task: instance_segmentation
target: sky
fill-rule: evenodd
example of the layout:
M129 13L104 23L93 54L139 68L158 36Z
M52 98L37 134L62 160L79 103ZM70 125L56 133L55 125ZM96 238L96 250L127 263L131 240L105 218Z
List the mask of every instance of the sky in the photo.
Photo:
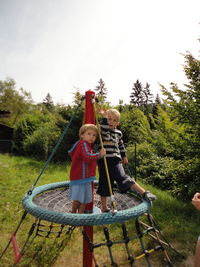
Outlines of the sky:
M120 99L129 104L133 85L138 78L144 87L148 81L150 89L155 97L157 93L161 96L159 83L169 88L171 82L176 82L181 89L187 81L183 69L184 55L188 50L194 57L199 59L200 35L200 0L194 0L0 0L0 80L5 80L8 76L16 81L16 89L23 88L31 94L35 103L42 102L49 92L52 97L54 103L71 104L78 88L82 95L88 90L94 90L98 84L98 81L102 78L108 91L107 100L113 105L117 105Z

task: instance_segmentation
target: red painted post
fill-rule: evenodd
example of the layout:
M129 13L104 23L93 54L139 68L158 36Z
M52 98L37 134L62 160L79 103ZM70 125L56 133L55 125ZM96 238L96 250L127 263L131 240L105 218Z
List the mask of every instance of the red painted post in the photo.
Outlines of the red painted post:
M94 105L92 101L93 101L95 94L93 91L89 90L85 92L85 107L84 120L84 124L89 123L95 124L95 118ZM92 253L89 248L88 243L83 236L83 267L92 267L93 265L93 260ZM84 226L84 230L91 241L92 243L93 241L93 227L91 226ZM92 212L93 208L93 204L94 188L94 184L92 181L92 202L86 205L86 211L88 212Z

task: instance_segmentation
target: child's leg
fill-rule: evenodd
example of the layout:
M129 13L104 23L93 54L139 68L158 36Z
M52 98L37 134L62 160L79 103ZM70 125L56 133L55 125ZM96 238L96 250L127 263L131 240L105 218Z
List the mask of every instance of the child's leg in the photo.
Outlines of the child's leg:
M107 197L101 196L101 211L103 212L108 211L107 201Z
M200 267L200 236L199 238L196 245L195 256L195 263L194 267Z
M79 201L75 200L73 200L72 205L72 211L70 212L75 213L79 210L79 208L81 203Z
M82 203L81 202L78 210L78 213L84 213L86 206L86 204Z
M147 191L135 182L131 187L131 188L135 190L142 195L143 199L147 200L148 201L152 201L157 199L157 197L153 194L151 192Z
M145 191L145 189L143 189L140 185L135 182L131 187L133 189L138 192L142 195Z

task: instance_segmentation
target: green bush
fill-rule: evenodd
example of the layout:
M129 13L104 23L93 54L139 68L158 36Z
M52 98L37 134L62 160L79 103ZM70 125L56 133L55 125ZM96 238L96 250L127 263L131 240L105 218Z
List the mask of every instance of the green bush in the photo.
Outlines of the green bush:
M137 144L137 148L136 159L135 158L135 147L131 146L127 147L127 153L129 160L131 168L135 170L135 162L137 166L137 176L141 179L146 183L153 185L162 190L166 190L170 192L175 197L182 200L186 200L190 201L195 192L200 188L200 159L197 158L185 160L176 160L171 157L161 157L156 155L155 150L151 144L145 143Z
M20 154L23 154L24 152L24 147L23 143L25 142L26 138L30 136L41 124L44 119L44 117L40 115L38 116L37 116L34 114L27 114L29 115L25 115L17 124L14 131L14 150Z
M54 146L60 134L60 130L56 127L50 123L46 123L44 124L43 124L39 127L30 135L26 138L23 144L23 148L26 154L28 154L36 157L42 159L47 159L48 156L53 149Z
M130 110L125 111L127 112L122 112L121 117L122 124L120 126L124 136L124 142L127 143L136 143L134 142L140 143L151 140L151 132L149 123L147 117L137 108L133 108Z

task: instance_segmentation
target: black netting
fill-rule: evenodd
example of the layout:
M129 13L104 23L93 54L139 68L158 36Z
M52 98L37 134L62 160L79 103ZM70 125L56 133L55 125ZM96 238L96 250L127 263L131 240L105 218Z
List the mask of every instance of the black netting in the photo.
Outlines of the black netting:
M33 203L40 207L50 210L63 213L70 212L72 204L72 200L69 200L69 187L64 187L66 188L59 188L47 191L35 196L34 200L33 198ZM122 194L118 191L115 188L114 192L114 196L116 205L116 209L119 211L121 210L125 210L133 207L139 205L142 201L138 198L132 193L130 192L123 194ZM96 188L95 186L94 193L94 206L98 208L101 206L100 197L96 192Z

